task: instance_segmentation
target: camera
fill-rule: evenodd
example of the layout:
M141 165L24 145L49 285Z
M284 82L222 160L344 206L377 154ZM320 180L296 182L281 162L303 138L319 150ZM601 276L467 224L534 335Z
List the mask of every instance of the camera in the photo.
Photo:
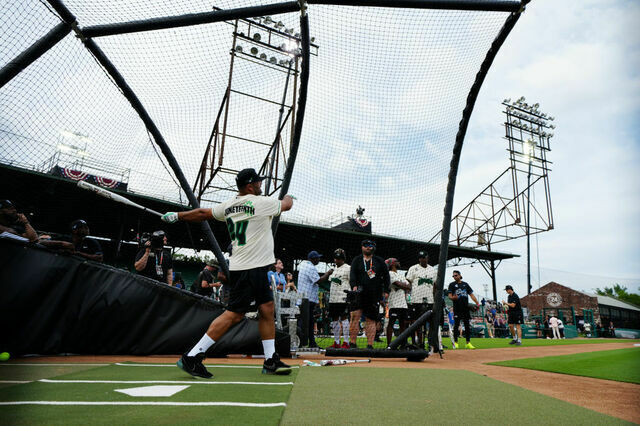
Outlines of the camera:
M346 303L353 307L358 306L361 304L361 291L355 291L343 290L346 294Z
M151 244L151 248L155 250L162 249L164 246L164 239L166 235L165 232L160 230L161 231L156 231L152 233L150 238Z

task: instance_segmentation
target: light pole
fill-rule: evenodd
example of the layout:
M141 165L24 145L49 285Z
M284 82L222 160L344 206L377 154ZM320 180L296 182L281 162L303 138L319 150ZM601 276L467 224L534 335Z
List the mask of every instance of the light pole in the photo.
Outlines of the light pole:
M531 204L530 200L531 178L532 160L535 154L535 148L536 144L533 140L529 139L526 143L525 149L526 157L528 163L527 184L527 211L526 226L527 248L527 294L531 294L531 267L530 244L530 216Z

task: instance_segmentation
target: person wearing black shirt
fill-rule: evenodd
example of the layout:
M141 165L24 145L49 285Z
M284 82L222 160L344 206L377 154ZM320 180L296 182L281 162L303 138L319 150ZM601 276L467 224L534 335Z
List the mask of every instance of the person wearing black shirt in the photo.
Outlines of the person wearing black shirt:
M454 348L456 348L459 335L460 321L464 323L465 330L466 346L467 349L476 349L470 342L471 332L469 305L468 297L472 298L478 308L480 305L477 299L468 283L462 281L462 277L459 271L454 270L453 273L454 282L450 283L447 292L449 298L453 301L454 315Z
M512 285L506 285L505 290L508 294L508 298L506 304L508 307L508 323L513 339L509 344L521 346L522 331L521 326L523 322L523 314L519 296L514 291ZM503 306L505 303L503 300ZM517 328L517 334L515 333Z
M171 254L168 250L163 250L166 243L166 236L164 231L155 231L150 238L138 252L135 259L134 267L139 274L166 283L171 286L173 283L173 266Z
M24 214L18 213L16 208L11 201L6 199L4 200L0 200L0 234L6 233L18 236L24 238L30 242L34 242L38 241L38 235Z
M103 252L99 242L91 238L87 238L90 232L87 222L81 219L79 219L72 222L70 226L71 228L71 237L70 241L74 246L74 250L73 254L87 259L99 262L103 262Z
M382 258L374 255L376 245L374 241L366 239L361 242L362 255L358 255L352 260L350 274L350 283L352 290L360 292L360 306L351 307L352 311L350 335L350 348L357 348L356 342L360 318L363 314L366 318L366 332L368 349L373 349L373 343L376 333L376 323L379 313L379 302L388 296L390 285L390 278L387 266Z
M219 296L219 291L222 284L218 278L219 266L216 258L208 261L205 267L198 275L192 286L192 291L206 297L214 298L214 291L217 296Z

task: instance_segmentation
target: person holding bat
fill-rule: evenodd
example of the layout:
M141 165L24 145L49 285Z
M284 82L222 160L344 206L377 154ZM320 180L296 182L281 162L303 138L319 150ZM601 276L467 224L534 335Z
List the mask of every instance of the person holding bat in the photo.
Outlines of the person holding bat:
M259 311L259 329L263 346L265 359L262 374L291 374L291 367L282 362L275 350L274 296L266 274L271 266L275 263L273 234L271 228L272 219L293 207L293 198L287 195L281 200L261 196L264 177L259 176L254 169L244 169L237 174L236 181L239 193L233 198L217 205L213 208L201 208L183 212L169 212L162 215L162 220L168 223L180 221L198 222L214 219L225 222L232 242L232 255L229 262L230 275L229 279L230 293L227 309L211 323L207 331L191 350L184 354L177 363L178 367L191 375L206 378L213 378L212 374L207 371L202 362L208 349L228 331L230 327L242 320L254 300Z

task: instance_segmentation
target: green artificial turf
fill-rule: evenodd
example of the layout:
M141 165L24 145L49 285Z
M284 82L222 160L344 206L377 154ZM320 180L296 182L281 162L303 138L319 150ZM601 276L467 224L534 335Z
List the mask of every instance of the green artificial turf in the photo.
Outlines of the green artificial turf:
M537 358L531 358L489 363L494 365L514 367L588 377L640 384L640 348L625 349L591 352L568 355L552 356Z
M4 363L0 365L0 381L29 381L48 378L58 376L69 373L96 368L94 366L86 365L23 365L11 363ZM0 383L0 388L13 386L17 385L14 383Z
M449 370L401 368L361 368L346 366L330 367L305 367L301 369L282 420L281 425L369 425L438 424L465 425L470 424L511 424L526 425L557 424L578 425L609 424L626 424L622 420L470 372Z
M36 381L0 389L0 401L40 401L167 402L207 402L280 403L288 400L292 385L200 384L231 381L270 383L294 382L299 369L294 369L290 376L274 376L261 374L261 368L226 368L207 366L214 375L214 380L196 379L172 365L155 367L109 365L49 378L57 380L116 380L139 381L177 381L194 383L187 388L170 397L133 397L114 390L172 383L50 383ZM240 420L242 424L278 425L285 407L175 406L67 406L9 405L0 407L0 418L3 424L58 424L62 425L83 424L221 424L237 425Z

